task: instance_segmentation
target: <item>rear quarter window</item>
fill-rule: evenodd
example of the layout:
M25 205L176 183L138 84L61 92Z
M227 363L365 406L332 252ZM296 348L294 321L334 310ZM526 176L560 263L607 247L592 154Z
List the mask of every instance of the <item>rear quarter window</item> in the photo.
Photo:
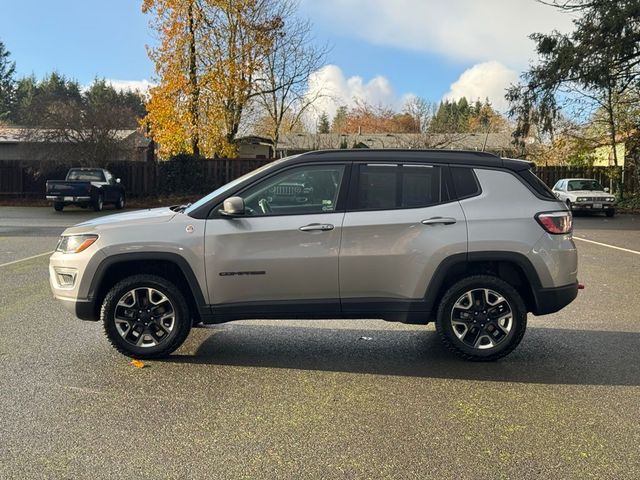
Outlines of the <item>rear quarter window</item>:
M534 191L538 197L546 200L550 200L557 201L558 199L549 187L538 177L529 169L518 172L518 174L523 181Z
M451 172L454 188L458 199L462 199L471 197L481 194L481 189L479 183L472 168L466 167L451 167Z

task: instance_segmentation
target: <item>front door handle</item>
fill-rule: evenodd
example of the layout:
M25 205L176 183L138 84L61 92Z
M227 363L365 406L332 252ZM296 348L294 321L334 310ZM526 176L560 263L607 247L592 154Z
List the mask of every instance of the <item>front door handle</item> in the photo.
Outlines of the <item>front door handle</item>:
M315 223L300 227L299 230L304 232L315 231L329 231L334 229L334 225L330 224L324 224Z
M440 224L449 225L454 224L456 223L456 219L451 217L433 217L422 221L421 223L427 225L433 225Z

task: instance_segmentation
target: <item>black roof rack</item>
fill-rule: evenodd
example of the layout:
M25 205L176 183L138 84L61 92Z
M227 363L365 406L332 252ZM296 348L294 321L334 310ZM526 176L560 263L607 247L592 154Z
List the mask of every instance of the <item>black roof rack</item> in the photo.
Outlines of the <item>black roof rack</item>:
M428 161L434 163L460 165L481 166L495 168L504 168L514 171L528 170L534 166L533 162L522 160L503 158L488 152L469 151L463 150L433 149L347 149L343 150L322 150L303 153L292 159L292 164L315 159L326 161L330 159L341 160L364 160L372 162L381 161L387 162L394 161Z

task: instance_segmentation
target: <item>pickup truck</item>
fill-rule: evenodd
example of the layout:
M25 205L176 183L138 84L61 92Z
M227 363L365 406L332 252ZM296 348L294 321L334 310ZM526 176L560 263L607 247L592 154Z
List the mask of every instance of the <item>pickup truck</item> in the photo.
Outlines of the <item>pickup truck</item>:
M73 168L68 171L65 180L50 180L46 182L46 199L53 202L54 209L61 212L66 205L77 205L83 208L91 207L96 211L101 211L105 203L114 204L116 209L123 209L125 205L125 190L119 178L115 178L108 170L96 168Z

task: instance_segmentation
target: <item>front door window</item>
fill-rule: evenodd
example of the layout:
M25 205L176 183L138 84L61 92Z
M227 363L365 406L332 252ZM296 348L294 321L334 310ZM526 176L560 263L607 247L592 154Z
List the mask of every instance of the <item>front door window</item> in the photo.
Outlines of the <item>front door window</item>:
M268 178L249 188L239 195L244 198L248 216L313 214L335 212L340 188L345 169L345 165L306 165L287 170Z

